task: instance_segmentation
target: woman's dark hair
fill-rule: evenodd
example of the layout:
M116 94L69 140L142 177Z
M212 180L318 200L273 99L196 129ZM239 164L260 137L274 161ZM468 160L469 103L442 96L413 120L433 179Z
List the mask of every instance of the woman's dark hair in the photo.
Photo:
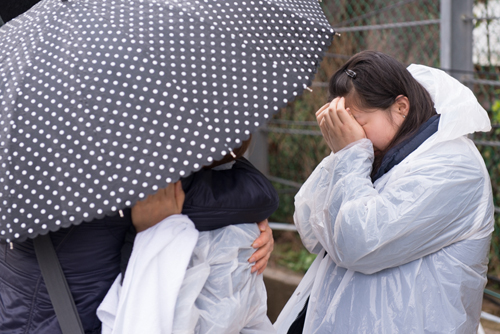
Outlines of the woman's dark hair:
M232 150L233 154L229 153L225 155L222 159L215 161L210 165L203 168L209 169L230 162L239 158L242 157L247 150L251 142L252 137L250 133L250 137L246 140L242 142L241 146Z
M406 96L410 103L409 111L395 136L388 146L380 155L376 156L373 166L372 175L376 173L386 152L397 144L409 137L424 123L436 113L433 102L428 92L420 83L416 81L403 64L392 57L383 53L375 51L362 51L349 59L331 78L329 84L330 99L338 97L345 97L353 102L356 106L369 112L372 109L387 109L394 103L399 95Z

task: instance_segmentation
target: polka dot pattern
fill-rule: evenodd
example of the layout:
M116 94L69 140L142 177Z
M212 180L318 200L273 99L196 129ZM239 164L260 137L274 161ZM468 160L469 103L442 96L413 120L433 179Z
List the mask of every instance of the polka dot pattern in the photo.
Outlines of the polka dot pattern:
M223 156L238 146L258 127L310 85L325 49L330 45L334 32L327 22L317 0L216 0L43 0L27 12L0 28L0 240L19 241L116 212Z

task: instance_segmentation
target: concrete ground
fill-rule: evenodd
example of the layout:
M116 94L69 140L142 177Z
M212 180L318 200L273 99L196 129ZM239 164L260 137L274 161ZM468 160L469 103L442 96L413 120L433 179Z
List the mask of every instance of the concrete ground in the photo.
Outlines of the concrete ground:
M500 324L490 321L483 319L481 319L481 323L483 327L485 334L500 334ZM483 305L482 309L483 311L493 315L498 316L500 317L500 306L497 305L491 302L486 299L483 300Z
M498 326L499 324L494 323L483 319L482 318L481 322L485 334L500 334L500 330ZM489 327L490 326L492 327Z
M485 334L496 334L500 333L500 331L487 328L483 322L482 321L483 329Z

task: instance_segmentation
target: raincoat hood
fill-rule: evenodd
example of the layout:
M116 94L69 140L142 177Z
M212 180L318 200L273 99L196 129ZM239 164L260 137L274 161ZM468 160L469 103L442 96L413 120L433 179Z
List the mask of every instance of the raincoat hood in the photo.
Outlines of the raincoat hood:
M422 65L411 64L407 69L418 82L430 93L431 97L434 102L437 113L442 115L441 116L438 132L438 138L445 139L454 139L458 137L476 132L485 132L491 130L491 125L490 120L486 111L479 103L471 90L449 75L445 72L441 70Z

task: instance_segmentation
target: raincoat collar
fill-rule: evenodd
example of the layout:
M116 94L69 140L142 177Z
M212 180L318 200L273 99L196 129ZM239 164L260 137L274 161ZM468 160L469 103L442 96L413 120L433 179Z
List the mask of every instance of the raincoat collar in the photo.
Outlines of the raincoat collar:
M374 182L403 160L438 130L440 115L434 115L422 125L420 127L415 134L393 147L386 153L378 170L372 178L372 182Z

